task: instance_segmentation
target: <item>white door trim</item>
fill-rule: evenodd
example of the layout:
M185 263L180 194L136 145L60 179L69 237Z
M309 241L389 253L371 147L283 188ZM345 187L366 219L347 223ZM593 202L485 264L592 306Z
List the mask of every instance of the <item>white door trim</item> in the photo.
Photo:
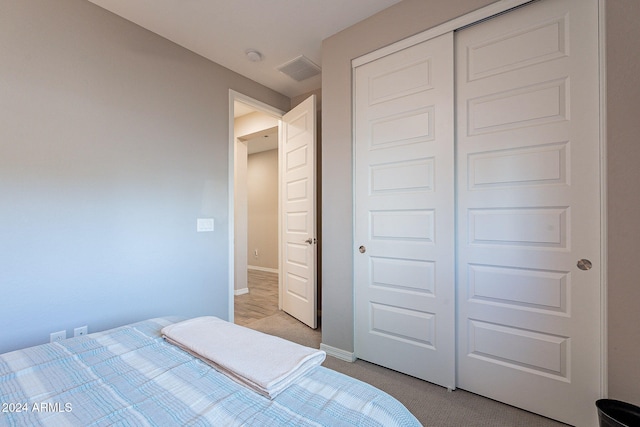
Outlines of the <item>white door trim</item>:
M599 119L600 131L599 139L601 172L600 177L601 244L601 274L600 281L601 303L600 352L601 356L600 377L600 393L603 398L608 396L607 345L607 311L607 293L608 289L607 276L608 265L607 250L607 182L606 155L607 151L606 124L606 57L605 20L606 0L597 0L599 12L598 23L600 93ZM352 59L352 117L355 117L355 68L380 58L407 48L427 40L434 38L447 32L456 30L525 4L533 0L501 0L452 20L359 57ZM352 170L355 170L355 140L352 131ZM352 241L356 242L355 227L353 227ZM351 185L355 187L355 174L353 174ZM352 326L355 327L355 310L354 308ZM351 220L355 225L355 209ZM352 201L355 205L355 193Z
M234 322L234 298L235 294L234 283L235 279L234 268L234 263L235 259L234 252L234 228L235 224L234 217L234 186L235 182L234 175L235 160L234 153L235 140L234 129L234 102L238 101L253 107L261 112L281 120L285 112L279 109L257 100L234 90L229 89L229 114L228 129L229 135L228 148L229 152L228 157L228 246L228 322ZM281 213L279 210L278 216L280 219Z

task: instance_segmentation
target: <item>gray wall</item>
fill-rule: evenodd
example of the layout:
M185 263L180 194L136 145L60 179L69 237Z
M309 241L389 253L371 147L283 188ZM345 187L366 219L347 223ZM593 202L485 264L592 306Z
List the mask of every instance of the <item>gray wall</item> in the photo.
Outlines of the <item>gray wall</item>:
M638 22L640 15L640 3L636 0L606 0L606 11L607 132L608 228L608 337L609 397L640 404L640 280L640 244L640 143L638 139L640 132L640 51L638 44L640 33Z
M637 18L640 14L640 3L636 0L606 0L607 29L607 82L608 150L607 154L608 206L608 338L609 396L640 405L640 372L637 368L640 355L640 313L640 266L638 262L640 235L640 193L637 188L640 178L640 144L636 141L640 131L640 62L638 44L640 33ZM353 352L353 242L352 211L351 74L351 59L430 28L493 2L493 0L468 0L462 3L443 0L405 0L323 41L323 157L323 205L332 207L323 211L323 336L323 344Z
M50 332L88 325L91 332L146 318L168 314L228 316L228 110L229 88L284 110L289 108L291 100L213 63L83 0L0 0L0 330L0 352L46 342ZM214 217L214 233L196 233L197 217Z

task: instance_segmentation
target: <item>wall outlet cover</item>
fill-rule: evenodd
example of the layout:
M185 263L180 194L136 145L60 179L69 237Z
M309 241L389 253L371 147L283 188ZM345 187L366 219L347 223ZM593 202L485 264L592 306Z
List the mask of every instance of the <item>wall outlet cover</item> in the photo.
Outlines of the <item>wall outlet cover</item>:
M50 334L50 341L51 343L61 341L65 339L66 339L66 330L61 330L63 331L54 332Z

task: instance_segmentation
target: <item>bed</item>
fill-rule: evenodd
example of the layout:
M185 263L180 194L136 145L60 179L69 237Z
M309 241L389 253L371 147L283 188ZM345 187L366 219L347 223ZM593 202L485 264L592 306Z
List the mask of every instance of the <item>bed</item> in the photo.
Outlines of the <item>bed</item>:
M419 422L400 402L373 386L321 366L316 366L271 399L239 384L198 358L165 341L161 335L162 328L183 320L175 317L153 319L97 333L7 353L0 355L0 426L101 426L114 425L137 426L340 426L420 426Z

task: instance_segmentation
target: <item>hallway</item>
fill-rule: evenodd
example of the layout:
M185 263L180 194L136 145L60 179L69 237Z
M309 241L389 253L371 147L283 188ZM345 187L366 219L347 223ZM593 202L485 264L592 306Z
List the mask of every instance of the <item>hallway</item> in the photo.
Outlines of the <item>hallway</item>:
M248 269L248 285L249 293L241 295L235 296L234 313L236 324L244 326L252 322L272 315L278 313L278 274L269 272Z

